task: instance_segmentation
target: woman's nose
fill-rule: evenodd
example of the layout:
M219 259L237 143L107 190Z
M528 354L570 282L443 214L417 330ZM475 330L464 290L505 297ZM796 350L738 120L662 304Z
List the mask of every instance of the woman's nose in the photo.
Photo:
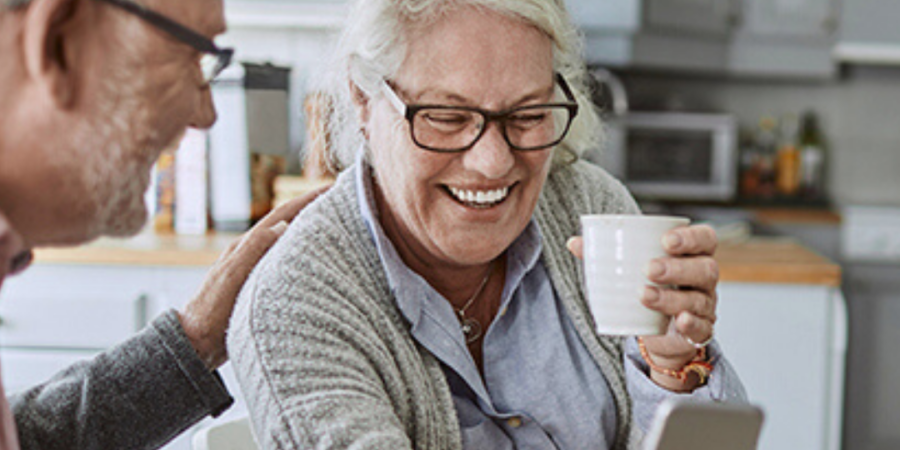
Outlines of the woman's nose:
M500 125L496 123L488 123L484 135L476 142L474 146L465 152L464 163L466 169L475 171L480 173L488 179L498 179L507 175L512 169L515 163L515 155L503 136Z

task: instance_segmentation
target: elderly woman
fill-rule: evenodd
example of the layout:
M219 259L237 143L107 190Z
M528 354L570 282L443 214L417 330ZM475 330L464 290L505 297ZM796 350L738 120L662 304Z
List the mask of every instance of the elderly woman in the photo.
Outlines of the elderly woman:
M335 120L344 163L357 162L343 172L330 192L308 208L256 270L240 298L227 342L263 448L470 449L548 449L635 448L659 401L677 395L719 399L744 399L740 383L715 344L698 351L712 337L716 305L715 235L706 227L685 227L666 236L669 256L650 266L649 279L678 289L648 288L642 302L675 318L667 336L646 337L643 357L636 339L597 336L585 302L580 262L565 249L569 239L579 233L579 216L588 213L640 213L625 188L600 169L576 160L578 151L597 143L600 124L583 90L584 67L579 61L579 41L560 0L360 0L352 12L339 55L342 75L334 79L347 121Z

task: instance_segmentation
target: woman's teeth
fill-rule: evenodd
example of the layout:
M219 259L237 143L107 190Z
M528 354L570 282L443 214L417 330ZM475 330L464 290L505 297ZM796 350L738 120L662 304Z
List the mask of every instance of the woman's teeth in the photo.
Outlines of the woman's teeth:
M490 206L502 202L507 196L509 192L509 187L488 191L477 191L463 190L451 187L448 187L452 195L459 201L472 206Z

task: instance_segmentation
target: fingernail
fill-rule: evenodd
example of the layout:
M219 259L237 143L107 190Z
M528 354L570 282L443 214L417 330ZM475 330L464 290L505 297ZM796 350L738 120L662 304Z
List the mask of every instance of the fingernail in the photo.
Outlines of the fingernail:
M661 263L656 260L649 262L645 268L645 273L647 277L652 279L659 277L663 275L665 271L665 266Z
M288 226L288 225L286 221L281 221L271 227L270 229L276 233L279 236L283 235L286 230L287 230Z
M642 293L642 301L646 304L654 304L658 302L660 298L659 291L655 287L649 286L645 286Z
M671 250L676 249L681 246L682 242L683 242L681 236L677 234L673 233L668 233L664 238L664 244L665 248Z

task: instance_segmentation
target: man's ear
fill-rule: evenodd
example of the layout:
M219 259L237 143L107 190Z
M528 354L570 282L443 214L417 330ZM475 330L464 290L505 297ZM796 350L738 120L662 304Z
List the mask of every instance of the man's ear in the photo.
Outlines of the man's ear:
M76 12L83 4L85 0L34 0L25 12L23 36L23 50L26 73L31 81L36 83L52 102L63 109L69 107L75 99L75 90L77 89L76 74L71 64L73 55L70 47L74 45L70 37L76 18Z

